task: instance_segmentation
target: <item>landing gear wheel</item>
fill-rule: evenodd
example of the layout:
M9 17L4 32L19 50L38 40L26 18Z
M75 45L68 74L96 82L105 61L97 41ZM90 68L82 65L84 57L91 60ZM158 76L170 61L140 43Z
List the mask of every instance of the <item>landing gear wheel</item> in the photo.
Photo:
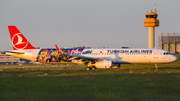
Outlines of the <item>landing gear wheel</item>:
M62 59L63 61L67 61L68 57L67 59L67 56L63 56Z
M93 65L92 70L95 70L97 68L94 66Z
M85 70L91 70L91 68L90 67L86 67Z

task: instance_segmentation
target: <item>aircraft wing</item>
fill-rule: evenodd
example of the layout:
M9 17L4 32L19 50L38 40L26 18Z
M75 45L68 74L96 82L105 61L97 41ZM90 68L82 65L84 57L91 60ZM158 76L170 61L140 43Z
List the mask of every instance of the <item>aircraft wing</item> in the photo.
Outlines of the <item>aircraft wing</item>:
M85 63L89 61L96 61L109 60L115 62L113 63L118 63L125 64L125 63L129 64L129 62L125 61L123 61L120 59L116 57L116 58L107 57L99 58L101 57L96 58L94 57L90 57L79 55L69 55L70 60L71 59L75 59L81 61Z
M77 64L79 63L67 62L46 62L49 64Z
M69 60L73 60L74 59L78 61L82 61L81 62L77 62L74 64L81 63L86 63L90 61L93 61L104 60L106 59L107 61L107 58L102 59L104 58L89 57L80 55L70 54L68 55L69 59ZM55 45L59 53L62 54L62 50L56 45ZM72 64L75 62L71 62ZM83 48L84 48L84 47L83 46ZM65 64L66 64L66 63L65 62Z
M101 58L90 57L79 55L69 55L69 58L73 59L77 59L78 61L78 59L89 60L100 60Z

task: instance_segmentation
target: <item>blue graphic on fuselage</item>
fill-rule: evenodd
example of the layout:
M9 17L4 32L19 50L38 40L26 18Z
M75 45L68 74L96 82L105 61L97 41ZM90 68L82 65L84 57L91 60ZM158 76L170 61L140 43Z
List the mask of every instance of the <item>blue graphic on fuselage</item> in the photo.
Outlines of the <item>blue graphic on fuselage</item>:
M84 54L88 54L94 52L92 50L88 50L84 52L81 53Z

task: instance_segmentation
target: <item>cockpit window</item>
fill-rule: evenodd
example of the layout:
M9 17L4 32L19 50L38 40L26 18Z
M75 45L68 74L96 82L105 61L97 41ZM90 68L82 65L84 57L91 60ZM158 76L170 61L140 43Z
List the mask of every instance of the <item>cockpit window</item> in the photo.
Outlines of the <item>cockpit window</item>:
M170 53L169 52L165 52L164 55L169 55Z

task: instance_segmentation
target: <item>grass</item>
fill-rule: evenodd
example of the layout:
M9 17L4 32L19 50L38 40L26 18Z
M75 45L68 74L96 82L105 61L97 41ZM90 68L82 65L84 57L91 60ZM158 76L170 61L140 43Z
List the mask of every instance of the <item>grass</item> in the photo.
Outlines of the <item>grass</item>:
M143 100L152 101L179 101L180 99L180 57L176 62L168 64L159 64L159 70L155 70L154 65L138 65L134 64L122 65L121 68L113 69L99 69L91 71L86 71L85 66L77 65L68 65L70 66L62 65L24 65L20 66L16 65L2 65L0 68L0 101L25 100L30 101L48 101L50 100L73 101L81 100L92 101L90 100L107 101L111 100L116 101L145 101Z

